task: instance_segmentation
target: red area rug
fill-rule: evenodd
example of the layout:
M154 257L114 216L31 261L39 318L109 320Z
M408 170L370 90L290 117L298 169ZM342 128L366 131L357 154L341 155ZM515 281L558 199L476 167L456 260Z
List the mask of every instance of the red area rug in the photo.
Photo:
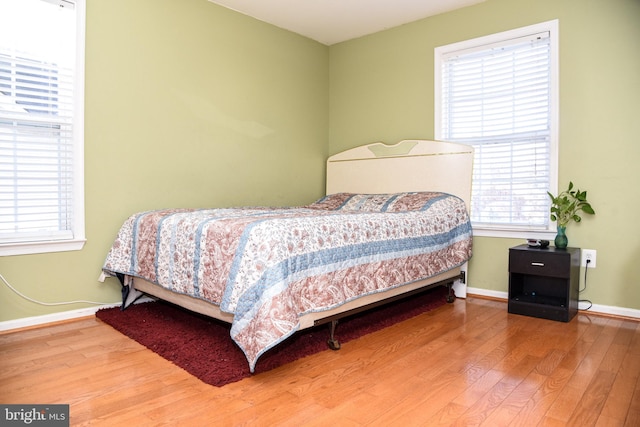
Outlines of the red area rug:
M251 376L246 358L229 336L230 325L180 308L164 302L150 302L131 306L124 311L117 308L98 310L96 317L210 385L221 386ZM384 328L445 304L446 287L438 287L415 296L345 318L339 322L335 337L343 344L361 336ZM299 332L261 356L256 366L255 373L267 371L308 355L328 349L329 328L326 324Z

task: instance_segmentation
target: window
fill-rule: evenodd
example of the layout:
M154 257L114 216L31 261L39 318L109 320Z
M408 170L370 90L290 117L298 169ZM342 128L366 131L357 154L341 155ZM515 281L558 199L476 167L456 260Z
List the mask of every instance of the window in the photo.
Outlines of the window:
M84 40L85 0L1 0L0 5L0 255L35 253L82 249L85 240L84 225L83 154Z
M435 48L435 110L436 138L470 144L475 148L474 168L472 188L471 215L475 235L511 237L549 237L545 233L554 231L549 216L549 198L546 191L557 192L557 105L558 99L557 20L545 23L441 47Z

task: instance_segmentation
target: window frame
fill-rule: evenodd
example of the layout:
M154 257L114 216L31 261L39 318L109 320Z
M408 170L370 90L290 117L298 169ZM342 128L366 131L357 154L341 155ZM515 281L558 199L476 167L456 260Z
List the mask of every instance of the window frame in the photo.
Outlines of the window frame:
M85 226L84 179L84 105L85 83L85 45L86 23L86 0L73 0L76 17L76 42L74 88L73 156L73 212L72 239L52 240L20 241L0 243L0 256L6 256L74 251L82 249L86 241ZM51 3L51 0L41 0Z
M558 186L559 142L559 24L557 19L536 24L446 45L434 48L434 129L435 139L442 139L442 103L443 99L442 88L442 68L444 57L452 52L473 49L479 49L483 46L499 43L543 32L549 32L551 53L550 76L550 95L551 99L550 108L549 187L548 191L556 195ZM474 235L487 237L552 239L556 232L555 222L549 221L546 229L537 228L508 226L485 226L474 224Z

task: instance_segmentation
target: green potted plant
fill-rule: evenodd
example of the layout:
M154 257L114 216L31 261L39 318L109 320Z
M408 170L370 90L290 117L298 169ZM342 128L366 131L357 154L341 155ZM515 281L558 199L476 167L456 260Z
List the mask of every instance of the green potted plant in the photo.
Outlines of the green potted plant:
M567 247L568 243L568 239L566 235L566 227L570 221L581 222L580 212L593 215L595 212L590 204L587 200L587 191L574 190L574 184L570 182L567 190L562 191L556 196L548 192L551 201L550 212L550 219L557 222L557 234L554 241L556 248L562 249Z

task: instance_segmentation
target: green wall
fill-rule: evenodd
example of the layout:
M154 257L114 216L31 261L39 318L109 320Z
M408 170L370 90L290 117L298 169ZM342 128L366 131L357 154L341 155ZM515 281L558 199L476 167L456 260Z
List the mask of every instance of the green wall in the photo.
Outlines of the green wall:
M96 281L107 251L121 223L134 211L165 207L194 206L286 205L307 203L323 194L325 157L344 149L379 140L390 143L409 138L433 138L433 47L553 19L560 21L560 184L572 180L587 191L598 214L568 228L570 245L598 250L597 268L589 270L588 287L582 296L602 305L640 310L640 288L634 265L640 257L640 227L632 219L640 207L636 185L640 180L640 141L640 55L636 54L640 31L640 0L489 0L477 5L329 47L228 10L204 0L87 0L86 107L85 142L87 243L82 251L0 258L0 272L16 289L44 301L78 300L119 301L119 286L113 278L102 284ZM469 286L502 293L507 291L507 249L521 240L476 237ZM0 322L80 308L88 305L43 307L20 298L0 284Z
M571 246L597 250L597 267L588 271L587 289L580 295L598 305L640 309L640 281L636 269L640 254L640 224L633 219L639 210L640 156L640 57L638 47L640 40L640 0L488 0L477 5L426 19L330 47L330 130L329 153L333 154L347 148L376 140L392 143L402 139L434 137L433 50L438 46L555 19L559 19L560 39L560 88L559 185L564 188L571 179L588 194L597 214L567 228ZM469 286L483 289L487 293L506 292L508 287L507 265L508 247L525 242L521 239L474 238L474 255L469 267Z
M324 165L327 155L329 77L328 72L329 47L231 11L204 0L87 0L85 131L86 246L80 251L66 253L0 257L0 272L17 290L43 301L86 300L112 302L120 300L118 281L97 282L104 259L121 223L134 211L168 207L213 207L251 205L284 205L308 203L324 194ZM84 308L86 304L45 307L21 299L0 283L0 321Z

